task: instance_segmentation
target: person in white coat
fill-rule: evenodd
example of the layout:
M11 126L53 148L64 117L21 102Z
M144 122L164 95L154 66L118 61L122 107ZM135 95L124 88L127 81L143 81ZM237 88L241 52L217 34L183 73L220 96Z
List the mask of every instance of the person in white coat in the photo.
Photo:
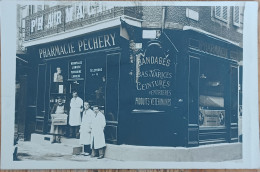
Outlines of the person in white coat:
M84 155L87 156L91 154L91 148L90 150L91 140L91 127L92 121L95 115L95 114L90 108L90 106L88 102L84 102L84 109L82 118L82 122L80 128L80 138L79 143L83 145Z
M81 114L83 110L83 101L78 95L76 91L74 91L73 94L73 96L70 102L70 109L69 118L70 132L70 136L72 137L76 137L76 139L78 134L79 136L79 128L81 124Z
M104 129L106 125L106 121L104 116L99 110L98 106L93 106L93 110L95 114L95 115L92 122L91 127L91 143L92 153L91 157L96 157L98 151L99 157L98 155L98 159L100 159L104 158L104 154L106 143L105 145L105 140Z

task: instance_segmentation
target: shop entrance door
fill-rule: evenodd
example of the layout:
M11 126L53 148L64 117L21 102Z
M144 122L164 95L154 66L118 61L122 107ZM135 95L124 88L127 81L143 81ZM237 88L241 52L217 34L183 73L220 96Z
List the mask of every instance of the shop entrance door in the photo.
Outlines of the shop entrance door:
M46 114L45 108L45 104L46 104L45 100L46 86L46 66L47 68L46 64L39 64L38 69L38 73L37 90L37 106L36 115L35 130L36 132L43 133L46 127L45 122L46 117L45 112Z
M68 99L69 100L68 103L70 103L70 99L72 98L72 94L75 90L78 94L78 98L79 97L84 101L85 99L84 94L85 96L84 91L84 80L78 80L74 81L69 81L68 88L69 86Z

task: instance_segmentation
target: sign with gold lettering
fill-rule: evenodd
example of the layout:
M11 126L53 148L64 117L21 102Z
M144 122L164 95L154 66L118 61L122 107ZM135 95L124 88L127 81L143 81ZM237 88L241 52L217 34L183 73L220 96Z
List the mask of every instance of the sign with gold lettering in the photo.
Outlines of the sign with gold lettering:
M36 51L34 50L38 51L33 53L38 55L38 57L42 59L59 57L60 56L64 56L82 53L86 53L92 51L115 47L118 46L119 33L119 29L115 30L114 28L114 30L105 32L102 32L96 35L86 35L79 37L53 43L41 45L36 48L31 48L29 46L29 50Z

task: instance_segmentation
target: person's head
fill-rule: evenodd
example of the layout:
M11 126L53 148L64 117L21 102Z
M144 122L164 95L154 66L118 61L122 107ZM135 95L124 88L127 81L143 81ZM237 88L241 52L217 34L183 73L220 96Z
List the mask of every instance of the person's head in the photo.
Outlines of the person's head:
M59 67L55 68L57 69L57 73L60 74L61 74L61 68Z
M93 107L94 114L95 112L97 114L99 111L99 107L95 105Z
M78 95L77 91L73 91L72 96L74 97L72 98L77 98L78 96Z
M84 106L85 110L88 110L90 106L88 102L84 102Z
M63 103L62 98L59 97L57 102L58 102L59 105L62 105Z

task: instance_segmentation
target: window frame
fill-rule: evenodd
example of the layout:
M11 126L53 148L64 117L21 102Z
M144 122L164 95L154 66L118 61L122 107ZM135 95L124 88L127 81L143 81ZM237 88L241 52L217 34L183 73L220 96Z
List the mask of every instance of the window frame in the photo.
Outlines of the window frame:
M229 19L229 16L230 12L229 14L230 9L229 6L216 6L214 8L214 17L226 23L228 23ZM226 20L223 16L223 11L224 7L228 8L227 9L227 18ZM220 7L220 16L219 16L216 14L217 10L217 9L215 8Z
M241 12L240 7L241 6L233 6L233 25L239 27L240 27L241 19L241 15L240 10ZM236 12L235 8L238 7L238 22L235 22Z

